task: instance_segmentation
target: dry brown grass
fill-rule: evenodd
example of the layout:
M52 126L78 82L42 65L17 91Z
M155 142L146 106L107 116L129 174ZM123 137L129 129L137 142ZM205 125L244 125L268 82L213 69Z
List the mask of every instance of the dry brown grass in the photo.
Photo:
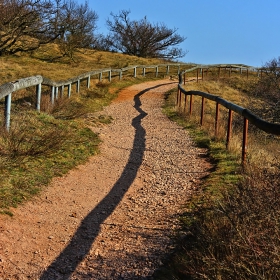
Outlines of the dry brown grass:
M97 152L98 137L87 127L99 123L107 123L111 121L110 117L99 116L97 112L110 103L120 89L133 83L149 79L155 76L154 68L149 74L147 70L147 78L142 78L140 73L138 78L134 79L132 70L129 77L125 75L120 82L118 74L114 76L111 83L107 82L108 78L105 74L103 80L99 81L98 77L92 77L90 88L86 87L86 81L81 82L79 94L76 90L76 86L72 86L71 98L66 97L66 91L51 103L51 88L42 86L41 113L36 112L35 86L12 93L11 127L9 134L3 129L0 134L0 213L12 214L12 209L42 189L53 177L63 175L76 165L86 161L88 157ZM42 75L55 81L68 79L92 70L113 67L118 68L130 65L149 64L158 64L164 62L159 60L150 60L119 54L107 52L97 52L93 50L81 50L75 54L74 61L66 58L54 59L60 56L56 44L49 44L30 54L21 54L4 57L0 57L0 76L1 84L34 75ZM0 102L0 114L4 116L4 97ZM0 124L3 128L3 117L0 120ZM161 75L167 70L163 69Z
M32 53L32 55L28 54L21 54L5 57L0 57L0 76L1 84L12 81L17 79L35 75L41 75L47 77L56 81L71 78L92 70L106 68L110 67L119 69L123 67L137 65L144 65L165 63L164 61L157 59L145 59L127 55L115 53L90 50L80 50L75 53L74 60L68 58L54 59L53 58L60 56L58 48L55 44L49 44Z
M195 97L192 117L180 111L181 118L173 112L168 114L191 130L192 135L199 145L203 145L209 149L209 154L215 165L213 172L205 179L200 193L195 196L191 202L187 204L185 214L181 217L182 227L178 235L178 250L155 275L155 279L166 280L172 279L183 280L205 279L222 280L243 280L247 279L264 280L280 279L279 269L280 265L280 230L279 226L280 204L280 138L263 132L249 125L248 147L246 164L240 169L243 119L235 116L233 123L233 133L228 152L225 148L225 139L223 135L225 131L227 112L221 112L221 119L218 136L214 136L215 104L207 104L205 111L205 125L199 127L200 115L200 97ZM245 81L238 82L237 80L233 83L234 89L229 86L229 81L224 81L220 89L217 85L221 83L212 81L189 84L188 88L213 93L244 107L260 104L257 99L250 103L252 97L246 95L247 86L244 91L241 86ZM242 100L246 101L243 105Z

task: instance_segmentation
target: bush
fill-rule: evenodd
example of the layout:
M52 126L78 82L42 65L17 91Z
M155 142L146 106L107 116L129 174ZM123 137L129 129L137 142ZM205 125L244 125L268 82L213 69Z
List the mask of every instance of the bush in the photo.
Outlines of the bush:
M244 181L235 188L224 191L221 199L214 201L210 198L204 198L203 205L194 205L190 212L185 214L182 218L182 223L185 234L180 246L180 253L175 256L172 263L176 268L176 276L172 279L231 279L235 280L250 279L280 279L279 268L280 270L280 230L279 226L280 208L280 177L278 173L259 172L258 168L251 168Z

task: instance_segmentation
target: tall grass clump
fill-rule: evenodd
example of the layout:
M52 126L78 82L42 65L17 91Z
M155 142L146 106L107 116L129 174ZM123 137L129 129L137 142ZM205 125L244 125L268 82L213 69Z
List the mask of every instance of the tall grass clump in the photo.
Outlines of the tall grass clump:
M90 89L82 88L81 94L74 94L70 98L63 96L59 98L52 104L50 100L50 92L45 91L42 96L41 109L40 113L34 110L34 93L26 91L20 92L18 96L14 95L13 105L11 115L11 125L9 131L3 128L0 131L0 179L1 183L0 192L0 212L11 214L14 207L36 194L49 183L53 177L60 176L66 173L75 166L85 162L92 155L98 152L99 137L88 127L100 122L105 123L110 122L110 117L96 118L88 120L88 116L92 114L98 116L98 112L114 98L115 94L109 92L108 84L100 84Z
M86 161L89 156L95 154L97 151L99 141L97 136L88 128L80 122L73 121L69 122L62 121L44 113L40 113L30 110L13 115L10 131L8 133L4 128L0 132L0 168L1 172L0 179L1 183L0 194L0 212L7 213L12 213L11 207L15 207L32 196L40 191L44 186L48 184L53 177L62 175L75 166Z
M42 85L42 92L40 108L40 113L36 112L36 99L35 86L13 92L12 97L11 128L8 134L4 129L0 129L0 213L12 214L12 208L27 200L37 193L49 183L53 177L62 175L75 166L86 161L90 156L97 153L99 140L97 135L89 128L96 125L111 123L112 117L99 114L103 107L108 105L121 89L135 83L166 77L166 66L159 68L158 77L155 77L155 69L147 69L145 78L139 70L135 79L133 69L126 72L120 81L119 73L112 73L110 84L106 73L101 80L99 75L91 76L89 89L86 80L82 80L80 84L80 91L73 85L70 96L61 87L54 100L51 100L51 91L50 87ZM96 69L109 68L121 68L133 65L154 65L168 63L161 59L148 59L116 53L82 49L76 51L74 60L66 57L57 58L58 48L57 44L49 44L29 53L20 53L13 55L0 57L0 74L1 84L36 75L40 75L55 81L62 81ZM0 101L0 115L4 116L4 97ZM178 67L171 67L170 76L177 72ZM4 126L3 119L0 118L0 127Z

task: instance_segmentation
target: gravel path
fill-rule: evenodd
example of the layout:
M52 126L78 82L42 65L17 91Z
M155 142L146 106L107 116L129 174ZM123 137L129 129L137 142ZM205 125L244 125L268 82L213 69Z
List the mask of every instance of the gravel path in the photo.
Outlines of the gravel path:
M162 80L132 86L122 91L117 99L101 113L113 117L112 124L92 128L103 140L100 149L100 154L91 158L87 163L71 171L62 178L55 178L50 186L40 196L16 209L13 217L0 216L0 279L98 279L153 279L152 274L161 264L166 252L171 252L174 246L172 236L178 226L176 219L184 204L198 187L200 179L206 175L210 166L205 157L206 150L195 148L187 132L178 126L162 114L161 108L164 93L177 85L169 80Z

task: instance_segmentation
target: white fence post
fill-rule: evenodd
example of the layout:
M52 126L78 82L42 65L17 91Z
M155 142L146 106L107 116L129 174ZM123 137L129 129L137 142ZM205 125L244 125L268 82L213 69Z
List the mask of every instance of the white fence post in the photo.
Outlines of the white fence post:
M51 88L51 104L54 104L55 94L55 88L53 85Z
M55 99L58 99L58 87L55 87Z
M41 95L41 83L37 85L36 86L36 95L37 99L36 110L39 111L40 111Z
M170 66L168 65L167 64L166 75L170 74L169 73L169 70Z
M76 92L79 93L80 91L80 79L78 79L77 84Z
M5 127L8 132L10 128L10 120L11 104L12 95L11 93L6 96L5 97Z
M68 98L70 98L71 94L71 82L68 86Z
M60 97L63 97L64 91L64 85L62 85L61 88L61 93Z

